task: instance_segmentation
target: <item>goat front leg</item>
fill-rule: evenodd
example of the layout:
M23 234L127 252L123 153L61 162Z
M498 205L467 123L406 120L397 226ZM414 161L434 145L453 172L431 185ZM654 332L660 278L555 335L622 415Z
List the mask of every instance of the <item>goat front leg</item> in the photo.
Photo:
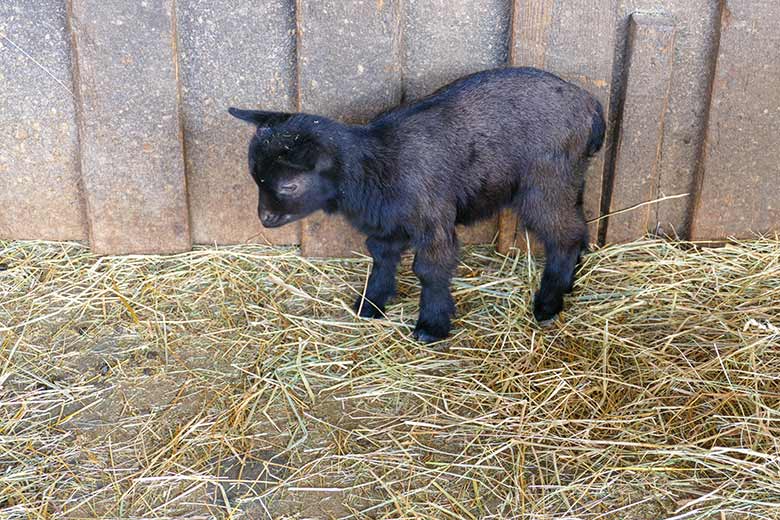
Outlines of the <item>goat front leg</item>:
M369 237L366 241L366 245L373 259L373 264L364 295L360 295L354 305L355 312L362 317L371 318L377 318L383 316L386 303L396 292L396 271L403 252L407 246L406 241L387 239L375 237Z
M425 343L436 341L447 337L451 328L451 319L455 311L454 301L450 289L450 282L457 263L458 249L457 240L453 230L449 236L432 242L418 249L413 264L413 270L421 282L421 291L419 317L414 332L415 339Z

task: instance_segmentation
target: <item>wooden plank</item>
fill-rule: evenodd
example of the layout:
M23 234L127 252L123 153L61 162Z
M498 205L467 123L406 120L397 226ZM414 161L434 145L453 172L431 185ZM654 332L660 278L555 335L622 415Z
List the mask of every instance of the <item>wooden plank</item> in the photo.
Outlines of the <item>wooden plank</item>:
M510 23L511 0L487 0L479 2L468 0L433 0L424 2L408 2L404 4L403 22L404 52L404 91L408 101L422 97L458 78L477 71L498 67L507 63L508 55L507 43ZM459 226L458 235L462 243L490 243L495 239L498 218L494 218L471 226Z
M541 67L587 89L599 99L604 107L605 117L609 118L609 98L612 75L617 7L617 0L514 0L511 52L512 64ZM591 242L597 241L605 164L603 152L592 160L586 174L586 189L584 199L585 217L591 221L589 228ZM506 251L517 237L522 237L524 233L517 233L509 212L503 212L499 229L499 251ZM534 245L535 252L541 248L538 243Z
M401 72L400 65L401 33L400 0L384 0L379 2L352 0L296 0L298 47L299 101L301 110L324 115L351 122L363 122L378 113L399 103L401 96ZM355 250L364 251L364 238L342 220L327 217L321 213L303 220L301 242L302 253L307 256L350 256Z
M510 62L517 66L531 66L539 68L545 68L547 50L552 22L552 14L554 1L548 0L514 0L512 14L512 30L510 40Z
M704 145L720 19L720 2L705 0L691 0L684 2L676 0L621 0L616 35L618 42L627 41L631 13L661 13L673 20L676 28L669 99L663 127L663 143L656 182L655 196L660 200L649 208L655 220L653 231L661 236L688 238L696 183L696 177ZM619 83L612 86L613 92L625 92L623 65L627 61L625 45L618 45L615 57L616 78ZM602 228L605 239L607 220ZM607 151L615 149L612 143Z
M756 233L780 232L780 147L777 142L780 131L780 32L776 21L780 18L780 4L774 0L731 0L724 6L721 21L722 31L713 87L712 100L700 193L696 204L692 228L692 238L699 240L718 240L730 237L747 238Z
M509 63L514 66L530 66L544 69L550 29L552 22L552 10L555 0L513 0L509 42ZM532 239L531 247L534 252L538 252L542 250L541 244L523 230L516 214L511 210L502 210L499 216L497 250L503 254L507 254L511 248L517 248L523 250L527 249L526 236Z
M81 240L88 238L79 184L78 140L71 70L70 39L67 29L65 4L59 0L4 0L0 5L0 209L0 238L13 239Z
M510 21L510 0L486 0L479 2L467 0L431 0L426 2L407 2L404 6L404 90L408 101L420 98L448 83L468 74L504 65L508 59L508 44Z
M498 227L498 216L467 226L457 226L457 236L461 244L491 244L496 238Z
M517 242L518 238L519 221L515 213L511 210L507 209L502 209L499 215L498 228L498 234L496 247L498 251L503 254L509 253L510 249L515 247L519 247Z
M674 57L675 28L672 20L663 16L633 14L628 32L625 91L620 133L617 137L615 167L609 213L623 212L610 217L607 222L606 242L625 242L640 238L649 232L654 232L657 224L657 206L651 205L638 206L657 198L665 118L668 106Z
M610 93L612 80L618 0L555 0L553 9L545 64L545 68L567 80L574 82L594 94L602 103L606 119L610 120ZM591 242L595 242L598 236L601 207L607 145L591 162L586 174L586 188L584 196L584 210L586 218L592 222L589 227ZM607 144L612 138L608 134Z
M300 240L300 222L274 229L262 228L257 215L258 194L256 187L247 170L246 148L254 129L226 114L227 106L249 107L270 110L295 111L297 107L295 80L295 25L293 4L285 0L258 2L247 0L178 0L176 4L178 28L178 43L187 174L193 242L218 244L253 242L280 244L297 244Z
M365 237L353 229L349 223L341 215L329 216L322 213L318 213L304 220L302 236L302 252L305 256L324 258L330 257L345 258L353 256L357 254L368 255L365 245Z
M188 250L191 246L178 100L173 0L147 0L143 2L128 2L117 0L71 0L71 25L77 59L78 109L82 180L85 191L90 241L94 251L99 254L145 253L170 253Z
M713 73L720 14L720 3L709 0L692 0L681 2L674 0L663 0L658 4L653 0L635 0L621 4L625 12L646 11L650 10L661 11L674 20L675 28L673 60L669 98L669 107L664 118L663 145L657 178L656 199L666 199L652 205L654 222L652 230L660 236L688 238L693 197L694 181L703 149Z

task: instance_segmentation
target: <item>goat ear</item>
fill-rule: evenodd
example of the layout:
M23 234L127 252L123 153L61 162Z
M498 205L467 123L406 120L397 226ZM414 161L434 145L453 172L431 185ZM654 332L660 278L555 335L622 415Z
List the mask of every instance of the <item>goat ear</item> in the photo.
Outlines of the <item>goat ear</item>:
M294 115L290 113L253 110L245 110L231 107L227 110L231 115L239 119L252 123L259 127L271 127L284 122Z

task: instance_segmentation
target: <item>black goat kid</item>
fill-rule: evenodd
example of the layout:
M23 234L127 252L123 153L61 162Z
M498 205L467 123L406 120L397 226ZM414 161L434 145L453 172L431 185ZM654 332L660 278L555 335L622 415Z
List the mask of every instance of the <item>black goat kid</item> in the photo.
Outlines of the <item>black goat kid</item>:
M365 296L355 306L363 317L379 317L396 287L396 270L403 251L411 247L416 253L412 267L421 282L420 315L413 335L425 343L447 337L455 307L449 285L459 256L455 224L469 224L496 214L502 207L513 207L524 223L545 245L546 263L540 289L534 300L534 316L539 322L553 319L563 307L563 294L571 290L579 254L587 245L587 230L582 207L586 160L601 149L605 126L600 103L586 91L551 74L531 68L505 68L476 73L459 80L418 101L384 113L365 125L347 125L321 116L233 109L229 113L258 127L249 145L249 170L259 188L259 215L264 227L278 227L319 210L342 213L354 227L369 236L366 243L374 261Z

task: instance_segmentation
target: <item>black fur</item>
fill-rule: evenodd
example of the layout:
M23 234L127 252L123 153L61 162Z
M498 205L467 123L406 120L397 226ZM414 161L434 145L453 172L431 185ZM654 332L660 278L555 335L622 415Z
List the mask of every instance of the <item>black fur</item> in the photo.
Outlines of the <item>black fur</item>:
M395 289L396 269L403 251L410 247L416 252L413 268L422 285L419 317L414 336L425 342L447 337L455 307L449 286L459 256L455 224L469 224L496 214L502 207L513 207L525 225L543 241L547 258L540 289L534 301L534 315L539 322L554 318L563 307L563 295L572 288L576 264L588 241L582 203L586 160L602 148L605 126L601 105L588 92L551 74L533 68L504 68L477 73L461 79L417 102L388 111L365 125L346 125L321 116L231 109L230 113L259 127L249 146L249 169L259 188L259 214L264 226L275 227L301 218L317 210L340 213L368 237L367 246L374 260L365 297L355 304L363 317L379 317Z

